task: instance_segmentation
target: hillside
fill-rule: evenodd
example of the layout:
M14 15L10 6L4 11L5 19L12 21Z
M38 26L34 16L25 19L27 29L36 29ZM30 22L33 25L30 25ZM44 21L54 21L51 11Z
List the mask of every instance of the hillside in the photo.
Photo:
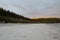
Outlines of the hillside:
M60 18L39 18L35 19L31 18L27 18L21 15L19 15L13 12L11 12L8 10L6 10L2 8L0 8L0 23L60 23Z
M19 15L15 13L11 12L8 10L6 10L2 8L0 8L0 23L4 22L5 23L21 23L29 21L29 18L27 18L21 15Z

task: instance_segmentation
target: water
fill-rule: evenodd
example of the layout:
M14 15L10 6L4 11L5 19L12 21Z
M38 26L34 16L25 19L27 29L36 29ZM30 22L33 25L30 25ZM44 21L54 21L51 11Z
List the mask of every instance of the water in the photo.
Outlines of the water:
M0 40L60 40L60 24L59 23L57 24L0 24Z

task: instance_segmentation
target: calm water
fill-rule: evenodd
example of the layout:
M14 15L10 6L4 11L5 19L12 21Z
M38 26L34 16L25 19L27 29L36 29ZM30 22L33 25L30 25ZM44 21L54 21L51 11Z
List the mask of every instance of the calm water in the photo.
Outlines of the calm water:
M59 23L57 24L0 24L0 40L60 40L60 24Z

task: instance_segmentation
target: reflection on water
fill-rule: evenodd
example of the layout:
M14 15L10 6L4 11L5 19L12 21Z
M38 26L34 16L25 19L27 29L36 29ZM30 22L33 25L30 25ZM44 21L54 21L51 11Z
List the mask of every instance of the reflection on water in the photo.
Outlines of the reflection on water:
M12 24L8 23L10 24L0 24L0 40L60 40L60 24L59 23L57 24Z

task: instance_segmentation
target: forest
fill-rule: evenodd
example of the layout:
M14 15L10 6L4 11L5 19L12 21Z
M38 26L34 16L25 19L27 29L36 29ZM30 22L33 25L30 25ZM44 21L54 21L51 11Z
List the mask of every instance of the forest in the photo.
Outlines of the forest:
M29 21L29 18L27 18L21 15L19 15L13 12L11 12L8 10L6 10L2 8L0 8L0 23L4 22L5 23L21 23Z
M25 16L19 15L17 14L8 10L6 10L2 8L0 8L0 23L60 23L60 18L38 18L36 19L24 17Z
M60 18L39 18L37 19L33 19L31 20L33 24L34 23L60 23Z

